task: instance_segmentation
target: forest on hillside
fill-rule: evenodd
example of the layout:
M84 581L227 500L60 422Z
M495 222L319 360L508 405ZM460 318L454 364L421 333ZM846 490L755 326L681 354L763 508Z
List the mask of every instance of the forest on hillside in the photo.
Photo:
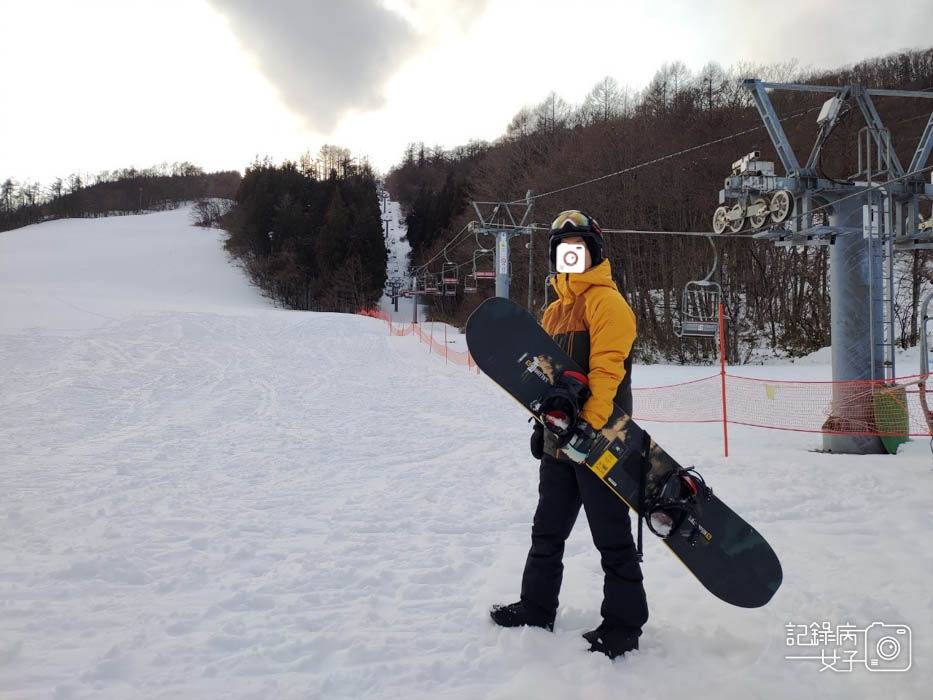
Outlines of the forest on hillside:
M128 168L88 175L73 174L64 179L57 178L47 186L30 180L17 181L10 177L0 183L0 232L54 219L108 216L174 208L183 202L212 199L232 199L240 182L241 174L235 171L207 173L197 166L187 162L155 166L145 169Z
M90 175L74 174L46 185L33 181L8 178L0 183L0 232L58 218L99 217L171 209L193 201L193 224L226 228L229 235L225 247L243 266L255 284L278 303L293 309L354 312L375 305L385 285L387 256L376 189L376 177L365 159L355 159L346 148L325 144L314 157L308 151L297 160L275 165L269 158L258 159L247 168L245 176L236 171L207 173L189 162L164 164L141 170L127 168Z
M631 172L535 199L532 221L545 226L563 209L581 209L595 216L604 228L653 231L709 231L720 188L734 161L754 150L781 166L742 79L753 77L771 81L933 91L933 48L876 58L839 70L802 72L792 63L773 66L741 65L726 69L712 62L694 74L681 63L664 64L644 91L633 93L608 76L593 87L581 105L571 105L552 92L540 104L520 109L496 143L474 142L449 150L412 143L386 178L387 189L402 205L415 267L431 262L418 272L440 273L443 248L476 218L470 201L511 201L523 199L527 190L543 194L728 136L718 143ZM722 285L727 319L727 353L730 362L745 362L759 345L794 357L830 344L827 248L779 248L765 241L717 240L719 263L715 279ZM640 234L608 234L607 247L616 281L638 316L639 338L636 350L641 360L698 361L717 355L707 341L677 338L674 331L682 291L687 281L704 278L713 263L713 253L706 238ZM522 238L513 239L511 298L527 305L529 266L532 280L531 311L542 312L548 269L546 231L533 234L530 256ZM874 98L901 160L908 163L933 106L927 99ZM816 115L827 95L774 91L771 98L794 150L805 160L817 133ZM915 309L922 285L932 281L928 251L898 253L900 345L916 343ZM823 177L840 179L856 172L856 138L864 122L853 104L825 144L819 167ZM456 296L427 296L435 316L460 324L492 289L490 280L475 294L464 294L462 283ZM460 266L460 278L472 271L474 253L482 266L492 269L492 256L478 251L492 248L492 238L464 234L444 253Z
M229 231L227 249L242 262L253 281L270 297L290 309L353 312L373 306L381 296L386 279L387 254L374 174L367 164L355 162L346 149L325 145L316 159L306 154L297 161L286 161L277 167L268 159L258 160L249 167L235 195L235 206L221 218L221 225Z

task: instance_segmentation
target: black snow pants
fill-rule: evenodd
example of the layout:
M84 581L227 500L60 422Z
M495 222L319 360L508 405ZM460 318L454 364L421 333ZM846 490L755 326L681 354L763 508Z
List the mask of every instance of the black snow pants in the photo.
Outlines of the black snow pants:
M629 511L625 504L587 468L566 460L544 455L540 465L539 500L532 527L532 543L523 574L521 597L522 601L552 618L556 615L563 571L562 559L566 540L573 527L582 504L585 510L594 543L599 551L604 575L603 600L601 611L605 624L637 635L649 617L641 569L637 557Z

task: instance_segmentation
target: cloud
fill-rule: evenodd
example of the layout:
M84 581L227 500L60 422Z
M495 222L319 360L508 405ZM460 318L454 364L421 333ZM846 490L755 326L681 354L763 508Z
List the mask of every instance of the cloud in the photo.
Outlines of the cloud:
M385 103L384 88L406 59L419 52L423 40L410 23L375 0L281 0L259 3L248 0L208 0L226 19L244 50L249 53L261 72L277 89L285 105L304 120L308 126L322 134L329 134L344 114L351 110L376 110Z
M387 6L405 18L421 32L435 40L446 34L453 32L465 32L484 14L491 0L384 0Z
M715 23L703 48L710 54L720 51L719 46L727 47L725 52L756 63L774 63L796 58L804 68L810 67L816 70L828 70L911 48L925 48L930 45L929 32L930 0L896 4L896 20L892 20L893 4L880 3L875 0L847 0L844 4L834 0L785 0L778 6L764 0L714 0L708 11ZM695 7L692 2L684 6Z

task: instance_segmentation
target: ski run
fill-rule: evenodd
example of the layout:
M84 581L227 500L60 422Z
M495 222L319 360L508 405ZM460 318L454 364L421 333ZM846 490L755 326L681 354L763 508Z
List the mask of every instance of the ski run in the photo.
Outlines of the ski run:
M821 436L730 426L730 457L723 458L721 425L646 423L656 441L685 465L695 465L721 496L766 537L782 560L785 582L769 605L754 611L730 607L707 593L656 539L646 534L644 571L650 614L638 651L615 661L587 652L581 633L598 625L603 573L583 513L566 547L564 583L555 631L496 628L487 616L491 604L516 601L537 495L537 464L529 454L527 414L487 378L432 356L416 336L393 337L384 322L369 317L275 309L225 256L222 231L191 227L188 209L148 215L50 222L0 234L0 661L0 698L491 698L646 698L659 699L924 698L933 684L933 548L927 542L933 490L933 460L927 440L913 439L895 456L820 455ZM852 659L825 631L846 624L858 629L872 656L881 631L909 626L898 655L873 668ZM828 350L802 362L733 368L732 373L786 380L830 379ZM674 383L712 374L710 367L635 366L635 387ZM391 246L401 262L407 254L395 204ZM463 338L447 327L451 347L463 350ZM411 307L403 303L396 318L410 322ZM907 354L900 366L916 366L916 354Z

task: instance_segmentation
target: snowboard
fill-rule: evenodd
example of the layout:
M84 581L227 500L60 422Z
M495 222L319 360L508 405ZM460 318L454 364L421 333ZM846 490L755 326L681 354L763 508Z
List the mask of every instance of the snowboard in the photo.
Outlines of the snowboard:
M782 583L782 570L778 557L762 535L731 509L710 489L696 497L689 515L675 529L661 539L709 592L726 602L740 607L755 608L767 604ZM523 307L506 299L496 297L485 300L469 317L466 328L467 344L474 361L484 373L541 421L536 411L564 371L579 372L579 368ZM617 405L605 425L599 432L583 463L636 514L670 481L668 475L682 467Z

